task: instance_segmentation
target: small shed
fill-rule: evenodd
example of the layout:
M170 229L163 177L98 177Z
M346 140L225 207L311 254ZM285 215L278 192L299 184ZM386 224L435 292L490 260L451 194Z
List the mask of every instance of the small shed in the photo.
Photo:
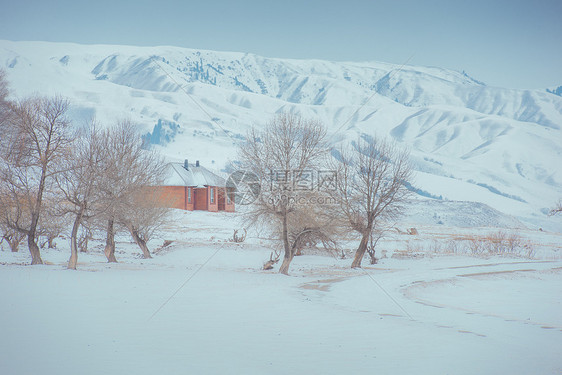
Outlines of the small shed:
M164 182L163 186L158 188L167 206L174 208L192 211L195 210L203 210L213 212L223 211L230 212L235 212L234 200L233 202L227 193L226 186L226 180L222 177L206 168L200 165L198 160L195 164L189 163L187 159L182 163L168 163L166 166Z

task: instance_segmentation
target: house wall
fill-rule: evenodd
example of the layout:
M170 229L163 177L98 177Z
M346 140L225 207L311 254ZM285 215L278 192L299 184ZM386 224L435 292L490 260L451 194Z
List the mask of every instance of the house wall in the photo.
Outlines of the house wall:
M208 211L214 212L218 212L218 191L217 187L212 186L208 186L207 188L206 186L208 193Z
M225 211L230 212L235 212L235 204L234 200L230 200L227 195L227 197L226 198ZM226 194L230 193L229 192L225 187L225 190Z
M224 211L231 212L235 212L234 202L228 202L225 188L215 187L207 187L199 188L179 186L160 186L156 190L159 195L159 200L167 207L186 210L206 210L212 212ZM211 204L211 188L213 188L214 200ZM189 202L189 190L191 190L191 202Z
M218 188L218 207L219 211L234 212L234 202L229 200L227 195L227 191L226 188Z
M196 210L208 210L208 194L206 186L205 188L195 188L193 189L194 197L194 205L193 209Z
M159 200L167 207L181 209L186 209L185 198L185 187L179 186L164 186L156 188L159 195Z
M184 197L185 201L185 209L188 210L193 211L194 209L195 196L194 195L194 188L190 187L184 187L185 191ZM191 200L189 200L189 192L191 192Z

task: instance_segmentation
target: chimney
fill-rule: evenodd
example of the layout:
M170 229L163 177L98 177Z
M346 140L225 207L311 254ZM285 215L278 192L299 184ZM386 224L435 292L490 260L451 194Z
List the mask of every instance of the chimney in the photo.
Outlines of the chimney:
M199 167L200 165L199 160L196 160L196 167Z
M188 159L185 159L184 162L184 168L187 170L189 170Z

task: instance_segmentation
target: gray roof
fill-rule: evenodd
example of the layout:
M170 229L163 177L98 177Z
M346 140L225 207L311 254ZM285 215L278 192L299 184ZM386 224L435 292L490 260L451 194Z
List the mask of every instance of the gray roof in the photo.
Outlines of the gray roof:
M168 163L165 168L166 168L164 182L164 186L190 186L194 187L215 186L224 187L226 184L226 180L222 177L202 166L197 167L195 164L189 164L189 170L184 169L184 163Z

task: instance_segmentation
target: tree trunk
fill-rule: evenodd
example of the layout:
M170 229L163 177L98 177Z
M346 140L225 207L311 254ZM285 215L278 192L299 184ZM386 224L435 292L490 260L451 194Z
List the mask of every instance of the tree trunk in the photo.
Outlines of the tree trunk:
M290 255L288 256L285 255L283 259L283 261L279 269L279 273L286 275L288 275L289 269L290 264L293 258L294 257Z
M106 245L104 252L108 260L108 262L114 262L116 263L117 261L115 257L115 252L114 229L114 223L113 219L109 219L111 220L108 220L107 232Z
M78 242L78 245L80 252L86 253L87 251L89 238L91 238L88 231L86 231L80 238Z
M352 263L351 268L361 268L361 263L367 248L368 243L370 235L370 231L365 231L363 234L362 239L357 250L356 251L354 259Z
M34 236L30 231L30 234L28 234L28 245L30 253L32 257L32 265L43 264L43 262L40 255L40 251L38 246L35 241Z
M11 252L18 252L21 239L16 236L15 236L10 240L8 240L9 245L11 250Z
M54 248L56 248L56 243L55 245L54 241L56 238L57 237L49 236L48 239L48 247L49 249Z
M81 207L75 219L72 230L71 235L71 255L69 259L67 268L70 269L76 270L78 254L77 235L80 224L82 219L84 209Z
M79 246L80 252L86 253L87 252L88 244L88 238L84 238L80 243Z
M145 259L152 258L146 242L139 236L137 231L132 225L128 224L127 227L133 239L138 246L139 246L143 253L143 256Z
M35 240L37 226L39 221L40 210L41 210L43 192L45 187L46 173L47 166L43 163L41 174L37 195L33 209L31 213L31 220L29 232L27 233L28 239L28 245L32 258L32 265L43 264L40 254L39 248ZM48 145L47 147L46 155L48 152Z
M19 246L21 242L22 238L17 231L12 235L6 235L2 237L5 241L9 244L11 252L18 252Z
M282 234L284 246L284 258L279 270L279 273L286 275L288 275L289 267L294 255L291 248L289 244L288 234L287 221L287 215L288 214L284 213L283 220L283 230Z

